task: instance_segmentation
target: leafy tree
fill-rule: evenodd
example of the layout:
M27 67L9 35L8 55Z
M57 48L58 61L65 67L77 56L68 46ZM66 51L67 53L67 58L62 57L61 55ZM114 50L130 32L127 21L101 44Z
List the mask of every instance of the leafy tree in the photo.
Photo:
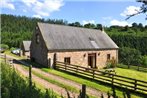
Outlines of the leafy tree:
M69 26L82 27L82 26L79 22L76 22L68 24Z
M87 28L93 28L94 29L95 28L95 24L87 23L89 24L85 24L84 27Z
M140 51L137 50L132 48L124 47L120 49L119 55L120 59L120 63L126 64L129 65L140 65L141 63L141 55Z
M137 28L138 26L138 24L134 22L133 24L132 22L132 27Z
M142 59L142 65L146 66L147 68L147 56L143 56Z
M96 24L96 29L102 30L103 29L102 24Z

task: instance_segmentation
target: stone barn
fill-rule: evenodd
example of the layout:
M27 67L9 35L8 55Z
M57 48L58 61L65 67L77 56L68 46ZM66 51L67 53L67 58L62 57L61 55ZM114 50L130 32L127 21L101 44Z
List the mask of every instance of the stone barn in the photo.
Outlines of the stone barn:
M21 55L25 56L30 57L30 49L31 41L23 41L21 47Z
M81 66L95 68L102 68L106 66L108 60L115 59L117 63L118 59L118 47L108 35L103 31L98 30L96 29L92 29L77 27L66 26L60 25L51 24L43 23L37 23L32 39L32 42L30 48L30 54L31 60L36 62L44 66L45 67L53 67L53 64L55 57L57 61L64 62L70 64L80 65Z

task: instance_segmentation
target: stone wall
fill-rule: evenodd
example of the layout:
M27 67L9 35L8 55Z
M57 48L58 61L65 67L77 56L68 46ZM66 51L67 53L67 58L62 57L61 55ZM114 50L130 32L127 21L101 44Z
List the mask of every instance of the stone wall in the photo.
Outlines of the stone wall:
M95 53L96 53L96 66L99 70L99 68L104 68L102 67L106 66L107 60L107 54L110 54L111 56L110 60L111 59L114 58L117 62L118 60L118 50L100 50L96 51L81 51L65 52L56 52L56 55L57 61L64 62L64 58L66 57L70 57L70 63L73 64L82 66L87 67L88 67L88 54ZM49 58L51 59L51 63L53 63L53 61L54 53L48 53L48 60Z
M34 33L33 34L32 40L30 48L30 56L31 60L32 60L46 67L48 67L48 62L47 57L48 51L42 36L38 27L36 27L36 29ZM39 43L36 42L36 37L37 33L39 36Z

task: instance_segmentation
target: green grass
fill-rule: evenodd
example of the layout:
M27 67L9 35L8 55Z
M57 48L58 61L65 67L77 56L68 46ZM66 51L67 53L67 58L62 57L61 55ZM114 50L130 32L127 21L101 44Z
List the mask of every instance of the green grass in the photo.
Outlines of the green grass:
M73 87L59 82L53 79L51 79L47 77L43 76L45 75L40 74L35 71L32 71L32 73L40 78L45 80L60 87L64 88L72 92L74 92L78 93L80 91L78 90L77 89Z
M19 59L26 59L26 57L24 56L20 56L13 54L12 54L10 50L6 50L4 53L11 56L15 57Z
M109 90L110 94L111 92L112 94L111 87L105 86L101 84L95 83L95 82L84 79L71 75L70 75L66 73L54 70L45 68L42 68L43 71L51 73L55 75L63 77L63 78L71 80L81 84L86 84L86 86L93 88L97 90L99 90L107 93ZM116 90L116 93L118 96L123 98L123 96L122 91ZM139 97L133 94L130 95L134 98L138 98Z
M147 80L147 73L133 70L120 68L116 68L115 70L117 75L125 76L128 77L133 78L144 81L147 81L146 78Z
M143 66L140 66L138 71L138 66L133 66L131 64L129 70L133 70L141 72L146 72L147 74L147 67ZM118 64L117 67L119 68L128 69L128 65L120 64Z

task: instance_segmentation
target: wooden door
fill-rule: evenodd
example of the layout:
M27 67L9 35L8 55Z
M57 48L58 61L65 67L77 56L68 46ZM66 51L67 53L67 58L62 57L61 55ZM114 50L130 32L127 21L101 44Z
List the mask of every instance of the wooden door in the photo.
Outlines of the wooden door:
M96 68L96 53L90 53L92 54L88 54L88 65L92 68Z

